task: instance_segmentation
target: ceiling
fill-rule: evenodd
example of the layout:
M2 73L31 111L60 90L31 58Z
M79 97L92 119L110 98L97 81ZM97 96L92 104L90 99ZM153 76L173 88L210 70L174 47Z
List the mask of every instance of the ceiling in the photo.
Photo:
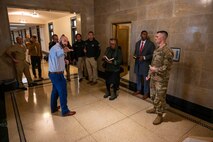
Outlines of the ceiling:
M12 8L8 8L8 13L10 25L11 30L20 29L22 29L26 27L30 27L38 25L41 25L51 20L56 19L70 15L73 15L73 17L75 13L66 12L50 11L39 10L29 9Z

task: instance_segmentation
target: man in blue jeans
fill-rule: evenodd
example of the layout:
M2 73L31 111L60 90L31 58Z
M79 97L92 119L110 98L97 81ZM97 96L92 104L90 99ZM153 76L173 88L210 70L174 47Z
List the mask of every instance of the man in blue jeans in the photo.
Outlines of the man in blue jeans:
M70 111L67 105L67 94L66 81L64 77L65 62L68 63L68 61L64 59L64 53L69 52L70 52L70 50L67 46L68 42L68 38L66 36L62 35L60 39L60 42L55 44L51 49L49 55L49 78L50 78L53 85L52 89L51 98L51 111L52 113L57 112L60 107L61 107L62 112L62 116L70 116L75 114L77 112L73 111ZM57 106L57 100L59 96L60 98L60 106Z

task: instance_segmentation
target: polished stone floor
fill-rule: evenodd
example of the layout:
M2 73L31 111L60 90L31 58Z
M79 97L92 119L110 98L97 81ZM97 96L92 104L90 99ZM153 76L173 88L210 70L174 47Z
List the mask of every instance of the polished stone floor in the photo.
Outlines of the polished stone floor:
M194 138L201 139L205 139L205 141L213 141L213 125L201 120L169 107L162 124L155 126L152 123L156 116L155 114L148 114L144 111L152 107L151 101L146 99L146 101L131 95L132 92L127 89L121 87L119 91L119 96L116 100L112 101L103 98L105 87L103 79L99 79L97 84L93 86L87 84L87 80L83 80L80 84L78 81L77 75L72 75L71 82L67 82L68 98L68 105L70 109L77 111L76 115L67 117L61 117L60 111L54 114L51 114L50 109L50 97L52 85L47 75L47 66L44 64L43 71L43 77L46 78L42 81L37 81L40 85L30 88L26 91L18 90L6 93L6 105L9 136L10 142L19 142L21 137L29 142L72 142L76 141L81 142L183 142L181 141L188 142ZM71 73L74 74L77 72L77 68L71 67ZM203 126L197 123L205 124Z

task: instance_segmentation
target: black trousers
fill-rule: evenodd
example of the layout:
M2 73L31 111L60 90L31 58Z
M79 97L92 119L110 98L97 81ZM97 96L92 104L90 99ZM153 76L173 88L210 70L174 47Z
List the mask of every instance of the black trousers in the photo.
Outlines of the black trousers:
M38 76L36 74L36 68L38 68L38 73L39 77L43 77L41 75L41 58L38 56L31 56L32 70L34 77Z
M106 71L105 74L106 87L109 92L110 88L110 85L113 84L113 91L116 92L119 86L120 80L120 72L119 71L117 72L112 72Z

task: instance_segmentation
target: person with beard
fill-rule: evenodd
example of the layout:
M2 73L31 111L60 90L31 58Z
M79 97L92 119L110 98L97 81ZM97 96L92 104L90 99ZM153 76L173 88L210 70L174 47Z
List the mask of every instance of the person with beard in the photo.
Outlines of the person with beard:
M51 111L52 113L57 112L60 107L62 111L62 116L71 116L75 114L77 112L73 111L70 111L67 105L67 95L66 80L64 76L65 65L65 61L67 65L68 64L68 60L65 60L64 54L71 51L67 46L68 44L68 39L66 36L62 35L60 39L60 42L55 44L50 50L49 57L49 77L53 85L52 84L51 103ZM59 96L60 100L60 106L57 106L57 102Z

